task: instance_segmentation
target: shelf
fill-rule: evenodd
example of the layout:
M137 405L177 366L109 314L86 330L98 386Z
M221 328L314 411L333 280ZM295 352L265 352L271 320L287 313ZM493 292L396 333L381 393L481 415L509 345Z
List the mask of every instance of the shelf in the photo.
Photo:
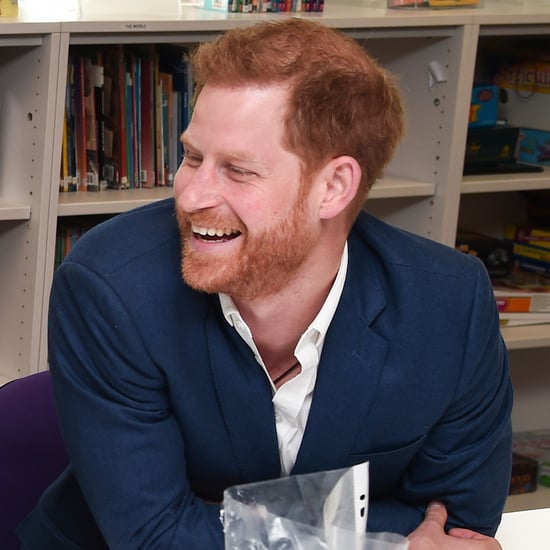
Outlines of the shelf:
M58 214L60 216L85 215L92 214L117 214L146 204L173 196L173 188L169 187L157 187L150 189L107 190L96 192L76 192L60 193L59 197Z
M461 190L462 193L475 193L498 192L545 189L550 188L550 167L544 167L544 172L487 175L465 176L462 181Z
M505 507L505 512L512 512L526 510L530 510L550 507L550 488L538 485L536 490L534 492L508 496Z
M15 220L26 220L30 219L31 209L30 205L16 204L12 204L0 201L0 221Z
M58 216L97 214L114 214L144 205L150 202L170 197L173 193L173 187L158 187L151 189L117 190L108 190L97 192L77 192L59 193ZM435 183L413 181L389 176L375 184L369 194L369 199L424 196L432 196L435 192ZM0 206L0 220L2 215Z
M501 332L509 350L516 349L523 349L539 347L545 347L550 346L550 322L549 324L533 325L528 325L513 327L502 327Z
M402 197L425 196L431 196L435 194L435 183L415 181L391 176L387 176L375 183L369 193L368 199L379 198L391 198Z

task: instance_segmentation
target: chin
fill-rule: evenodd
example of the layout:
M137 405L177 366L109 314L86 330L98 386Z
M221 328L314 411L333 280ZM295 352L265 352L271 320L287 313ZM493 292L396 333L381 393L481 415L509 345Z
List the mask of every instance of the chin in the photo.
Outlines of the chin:
M220 277L220 267L214 268L203 266L198 266L193 262L184 260L182 263L182 277L186 284L195 290L211 294L222 293L230 294L232 289L231 278L225 277Z

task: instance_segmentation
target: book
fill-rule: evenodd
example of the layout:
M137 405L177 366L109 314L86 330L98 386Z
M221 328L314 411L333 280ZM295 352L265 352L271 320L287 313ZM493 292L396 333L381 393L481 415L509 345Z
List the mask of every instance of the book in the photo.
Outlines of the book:
M546 313L550 316L550 277L520 270L513 270L508 276L499 278L492 278L493 289L499 313Z
M530 258L525 258L521 256L516 256L514 259L514 266L519 269L536 273L543 275L550 276L550 262L543 261Z
M172 137L170 137L170 151L169 155L171 167L170 171L174 174L178 167L183 156L183 148L179 138L188 125L190 120L192 105L193 83L190 64L187 59L186 50L179 46L167 45L162 48L162 54L160 57L160 67L161 71L172 75L172 80L171 84L173 92L172 103L172 114L169 116L172 122L170 130Z
M69 61L72 63L71 71L73 75L73 85L72 89L73 99L73 108L75 164L76 172L75 174L78 190L83 191L87 190L87 181L86 177L87 167L87 148L86 125L86 73L85 69L86 61L84 57L80 56L76 56Z
M173 74L159 70L158 77L159 75L160 111L160 136L162 145L160 155L163 165L164 182L160 184L167 185L172 185L174 176L173 167L173 162L170 158L170 153L172 149L170 146L170 139L174 134L173 126L176 124L176 120L172 118L173 110Z
M125 88L123 101L124 107L124 149L126 164L127 187L132 189L135 185L135 152L137 145L135 130L135 111L134 107L135 103L134 93L135 83L133 79L134 72L132 67L133 65L133 57L130 55L127 68L124 74L124 78Z
M155 108L154 103L155 99L154 72L154 52L151 51L143 57L141 63L141 98L140 107L141 129L141 153L140 176L140 186L147 188L151 188L155 186L156 182L156 142L155 119Z
M157 51L154 60L154 94L155 146L156 186L165 186L165 181L164 151L163 130L163 94L162 83L160 75L159 55Z
M531 244L545 248L550 248L550 227L520 225L514 224L507 224L504 229L504 237L511 240L523 243Z
M85 65L85 84L86 90L84 103L85 107L86 143L86 189L90 191L98 191L100 188L100 167L99 152L102 148L101 137L98 132L101 115L100 110L102 107L98 103L98 99L99 89L103 87L103 69L99 65L92 63L90 59L87 59Z
M67 113L65 109L63 117L63 124L62 147L62 157L60 175L60 179L59 192L67 192L69 189L69 164L68 160L69 156L68 149L68 136L67 117Z
M142 148L141 145L142 140L141 133L141 92L142 88L141 77L141 57L135 54L132 59L132 76L133 86L132 109L133 143L133 155L134 159L133 178L134 187L141 187Z
M98 52L94 65L94 72L93 70L94 82L95 114L96 118L95 124L95 128L97 139L97 148L96 157L100 191L107 188L107 183L104 174L104 168L105 128L104 130L105 118L104 91L104 73L103 62L101 52Z
M546 324L550 323L550 312L530 313L519 313L515 312L511 313L507 312L498 313L501 326L509 326L532 325Z
M513 242L512 252L515 257L528 258L534 260L548 262L550 263L550 248L543 247L532 244L528 244L516 241Z
M130 137L128 133L129 129L128 111L129 107L128 102L128 89L131 83L127 68L127 58L125 49L123 45L118 45L117 54L116 67L118 68L116 82L116 86L112 89L117 97L115 105L115 110L117 121L116 145L118 152L118 180L119 188L126 189L130 187L128 165L128 140Z
M118 166L119 160L118 134L119 132L118 128L119 124L118 119L119 102L118 87L118 72L117 59L115 53L109 50L105 50L103 57L104 81L104 137L103 152L104 156L103 177L105 180L108 188L115 189L119 187L119 170Z

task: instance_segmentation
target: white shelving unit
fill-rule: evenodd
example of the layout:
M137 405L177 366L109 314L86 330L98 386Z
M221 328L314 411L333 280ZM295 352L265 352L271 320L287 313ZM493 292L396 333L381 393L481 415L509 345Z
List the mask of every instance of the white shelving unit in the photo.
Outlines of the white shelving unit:
M51 182L55 153L52 137L48 132L53 126L56 115L55 100L57 96L57 71L60 47L59 24L4 22L0 20L0 375L4 381L33 372L43 363L41 357L41 328L46 266L50 259L47 255L47 234L50 217Z
M49 290L52 281L57 221L63 217L96 214L114 214L171 195L171 188L58 194L64 100L69 52L81 46L117 44L169 44L192 45L212 38L225 30L263 20L288 16L284 14L225 14L192 8L180 9L178 0L159 0L155 15L146 12L146 1L118 2L117 13L109 1L71 1L70 10L33 12L28 6L36 0L26 0L21 19L0 21L0 383L47 368L46 325ZM459 222L481 231L497 233L506 216L521 221L525 216L524 191L550 189L550 171L519 176L462 176L470 98L478 58L489 40L506 41L550 36L550 5L485 0L482 8L437 10L387 10L367 0L328 0L323 14L299 14L341 29L359 41L399 78L407 106L407 133L384 178L373 187L365 208L393 224L452 246ZM539 425L550 426L550 410L545 400L550 393L549 367L550 326L527 326L502 329L510 351L513 376L517 391L514 421L518 429L534 429ZM549 490L533 496L510 497L510 510L537 505L550 506Z

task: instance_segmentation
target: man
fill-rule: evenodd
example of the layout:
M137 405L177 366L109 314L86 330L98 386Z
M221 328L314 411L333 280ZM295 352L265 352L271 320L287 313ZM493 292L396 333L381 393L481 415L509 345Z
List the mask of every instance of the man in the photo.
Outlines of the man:
M494 538L509 485L511 385L492 290L482 263L442 245L398 230L360 211L369 189L390 159L402 132L402 104L393 80L354 41L319 24L294 18L232 31L198 49L192 60L197 87L193 117L182 137L185 154L175 180L175 198L124 214L87 233L57 272L52 290L49 326L51 367L61 422L72 465L48 491L20 531L26 548L155 548L214 549L224 547L218 507L228 486L288 475L339 468L370 460L369 530L410 534L411 548L499 548Z

